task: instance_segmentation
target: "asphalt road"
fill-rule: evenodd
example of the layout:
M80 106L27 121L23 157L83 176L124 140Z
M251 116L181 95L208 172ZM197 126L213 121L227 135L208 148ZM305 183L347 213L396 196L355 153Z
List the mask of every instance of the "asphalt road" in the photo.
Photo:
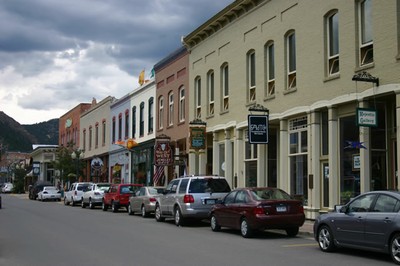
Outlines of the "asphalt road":
M220 266L251 265L363 265L394 265L388 255L350 250L343 250L333 253L322 253L316 243L311 237L299 235L295 238L288 238L284 232L268 231L252 239L243 239L237 231L226 230L217 233L210 230L208 223L200 223L185 227L177 227L170 221L159 223L152 218L143 218L139 216L130 216L124 211L117 213L103 212L100 208L93 210L67 206L57 202L42 202L29 200L26 195L2 195L3 207L0 211L0 266L33 265L49 266L76 265L130 265L139 266L216 265Z

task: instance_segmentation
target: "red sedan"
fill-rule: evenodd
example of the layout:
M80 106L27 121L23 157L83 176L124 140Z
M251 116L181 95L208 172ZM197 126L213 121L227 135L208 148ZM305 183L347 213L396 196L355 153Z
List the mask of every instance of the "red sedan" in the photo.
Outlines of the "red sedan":
M296 236L299 231L299 227L303 225L305 218L303 206L302 202L294 199L284 191L280 189L267 187L257 187L253 188L243 188L234 190L227 195L222 202L219 202L213 206L210 213L211 221L211 230L218 231L223 227L227 227L235 229L240 229L241 235L246 238L251 237L257 230L276 229L285 230L288 236Z

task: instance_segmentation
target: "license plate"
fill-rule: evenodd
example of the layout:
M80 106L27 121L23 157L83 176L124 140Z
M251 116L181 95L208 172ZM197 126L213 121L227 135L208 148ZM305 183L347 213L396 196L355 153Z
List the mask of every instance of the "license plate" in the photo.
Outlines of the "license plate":
M277 212L286 212L287 210L286 206L277 206L276 209Z
M212 205L216 203L216 199L205 199L205 204L210 205L208 204Z

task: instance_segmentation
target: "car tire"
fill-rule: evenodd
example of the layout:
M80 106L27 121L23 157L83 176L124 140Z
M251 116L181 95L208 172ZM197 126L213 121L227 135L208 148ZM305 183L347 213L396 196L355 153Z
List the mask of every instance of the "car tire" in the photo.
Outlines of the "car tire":
M185 224L184 217L183 219L181 211L179 207L175 207L174 214L174 221L176 226L182 226Z
M241 219L240 228L241 235L245 238L251 238L253 235L253 231L250 227L246 218Z
M84 208L86 208L85 204L83 200L83 198L81 202L81 207Z
M74 207L76 203L74 201L72 197L71 199L71 206Z
M335 249L334 238L331 230L328 226L324 225L318 229L318 235L317 233L318 240L318 244L321 250L325 252L329 252L334 250Z
M287 229L286 228L286 232L289 237L293 237L297 236L297 235L299 231L299 227L292 227Z
M69 204L66 198L64 196L64 205L68 206L67 205Z
M218 223L216 216L214 214L212 216L211 215L210 224L212 231L216 232L220 231L221 227Z
M132 210L131 205L129 202L128 209L128 215L134 215L134 212Z
M112 212L116 213L117 211L118 213L118 208L117 203L116 205L113 201L111 204Z
M94 209L94 205L91 199L89 197L89 207L90 209Z
M396 233L391 239L390 242L390 246L389 250L392 260L398 265L400 265L400 233Z
M166 220L164 219L166 218L162 217L160 206L157 204L155 208L155 218L157 222L162 222Z
M144 219L145 218L148 216L148 213L147 213L144 205L142 205L141 210L141 215Z
M107 211L108 209L107 203L106 205L103 200L102 205L102 209L103 211Z

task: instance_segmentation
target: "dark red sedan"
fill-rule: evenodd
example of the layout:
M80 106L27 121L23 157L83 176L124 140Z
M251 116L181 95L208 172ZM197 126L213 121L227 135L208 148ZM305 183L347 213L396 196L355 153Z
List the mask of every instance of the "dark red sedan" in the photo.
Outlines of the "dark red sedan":
M299 227L303 225L305 218L303 206L302 202L294 199L284 191L280 189L267 187L256 187L252 188L243 188L234 190L227 195L222 202L219 202L213 206L210 213L211 221L211 230L218 231L223 227L227 227L235 229L240 229L241 235L246 238L251 237L257 230L276 229L285 230L288 236L296 236L299 231Z

